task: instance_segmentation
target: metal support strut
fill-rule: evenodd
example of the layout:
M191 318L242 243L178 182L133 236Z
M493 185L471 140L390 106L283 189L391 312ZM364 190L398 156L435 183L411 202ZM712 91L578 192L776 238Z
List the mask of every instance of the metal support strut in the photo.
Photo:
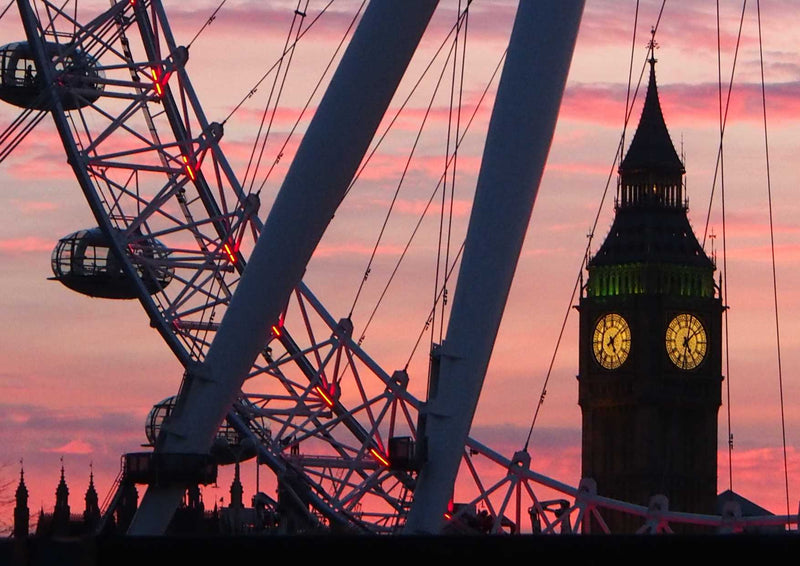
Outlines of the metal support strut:
M236 399L256 358L266 345L272 325L276 323L292 291L300 282L306 266L353 178L363 158L437 4L437 0L374 0L367 8L293 161L202 366L180 392L171 421L155 450L171 453L206 453L220 425ZM164 533L183 493L184 486L162 487L150 486L129 530L129 534L148 535Z
M520 1L489 128L446 338L441 348L441 362L437 393L427 403L427 461L421 472L406 527L408 533L438 533L441 528L483 382L549 150L583 10L584 0Z

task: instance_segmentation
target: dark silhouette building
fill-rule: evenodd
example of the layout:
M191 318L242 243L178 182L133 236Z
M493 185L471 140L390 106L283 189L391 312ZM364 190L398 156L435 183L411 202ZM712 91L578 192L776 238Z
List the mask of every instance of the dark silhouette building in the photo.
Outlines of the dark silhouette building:
M20 473L20 479L15 494L14 523L12 533L14 538L18 539L27 537L30 527L30 517L28 505L28 491L24 481L24 472L21 468Z
M55 536L66 536L70 534L70 524L71 516L69 502L69 490L65 480L64 468L62 463L60 480L56 490L56 500L52 518L52 534Z
M104 518L94 480L93 472L90 472L89 483L84 497L85 505L82 513L72 513L69 503L69 491L62 463L59 482L55 492L55 503L52 512L48 513L42 508L39 513L35 525L31 525L28 498L28 491L24 481L24 470L20 469L20 480L16 490L14 514L13 539L24 540L29 538L67 540L91 537L103 533L124 533L137 507L138 495L134 485L123 481L119 490L119 495L111 512Z
M83 516L84 524L89 532L94 532L100 523L101 519L101 513L98 495L95 488L93 478L93 472L90 472L89 486L85 495L85 506Z
M33 526L30 520L28 491L24 479L24 471L20 469L20 478L15 495L14 522L12 536L16 541L78 541L105 535L116 536L125 534L138 508L138 491L135 483L123 475L114 487L113 496L108 501L105 509L101 507L92 471L84 498L85 503L83 513L72 513L69 503L69 489L62 464L52 512L47 512L42 507ZM252 507L244 504L244 491L237 462L234 478L230 488L230 506L218 508L216 502L212 510L206 510L200 486L192 485L186 490L183 500L176 511L167 531L167 536L251 535L285 533L276 511L279 506L277 502L263 493L253 495Z
M72 513L69 503L69 489L66 481L64 468L62 463L59 482L55 491L56 498L52 513L47 513L41 508L33 535L38 538L44 538L65 540L93 536L100 519L100 509L97 495L93 481L93 474L90 473L90 482L85 495L85 507L83 513Z
M579 403L582 411L582 476L596 480L598 494L646 506L654 495L666 496L670 510L703 513L714 513L717 487L717 418L721 400L721 335L722 301L714 277L715 266L700 245L688 221L683 179L685 170L668 133L659 100L655 75L655 59L651 57L648 91L639 124L619 170L614 222L604 242L587 264L588 276L580 301ZM614 515L610 527L616 532L630 532L642 523Z

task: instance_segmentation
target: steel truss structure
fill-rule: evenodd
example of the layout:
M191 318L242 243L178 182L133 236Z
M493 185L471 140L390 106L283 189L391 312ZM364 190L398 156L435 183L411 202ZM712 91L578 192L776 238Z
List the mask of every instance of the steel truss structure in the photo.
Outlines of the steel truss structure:
M202 364L262 229L260 197L243 189L219 146L225 130L219 123L208 122L185 69L189 51L175 42L161 0L120 0L87 23L75 21L74 13L57 3L41 0L35 13L28 0L18 0L19 8L43 87L40 104L50 109L70 164L98 224L136 292L150 322L187 371L184 380L201 379ZM388 457L392 439L418 439L418 417L424 402L409 392L409 381L420 377L382 368L354 339L352 322L332 316L305 283L294 290L227 418L242 438L256 446L260 462L268 466L305 515L302 529L333 528L354 532L388 534L401 532L414 496L418 472L412 463L400 467ZM725 516L692 516L670 512L659 499L649 508L599 497L588 479L575 488L534 472L526 451L506 457L470 438L464 447L460 484L472 484L471 496L453 510L448 522L455 531L493 533L575 533L604 530L603 512L610 509L641 516L643 532L669 532L673 523L692 523L731 533L752 524L796 525L797 516L743 519L733 509ZM90 80L74 81L76 69L60 63L78 54L94 63ZM60 45L54 58L44 46Z

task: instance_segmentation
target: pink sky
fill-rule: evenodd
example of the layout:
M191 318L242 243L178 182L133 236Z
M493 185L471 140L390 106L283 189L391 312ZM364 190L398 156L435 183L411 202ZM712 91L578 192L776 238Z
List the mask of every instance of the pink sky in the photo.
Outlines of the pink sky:
M51 124L45 121L0 168L0 259L4 268L0 280L0 404L7 419L0 429L2 478L15 478L23 458L32 513L51 508L63 455L74 511L81 510L91 461L102 500L118 471L120 454L140 449L146 414L154 403L177 392L182 370L135 301L113 302L79 296L50 280L50 251L59 237L94 224ZM475 438L508 455L522 446L535 408L590 231L613 161L623 122L635 2L619 0L588 1L558 128L473 430ZM720 490L729 488L726 442L728 409L735 438L733 488L776 513L785 512L781 426L755 6L749 2L726 135L725 156L729 364L724 370L731 393L720 412ZM793 315L800 307L800 271L796 268L800 239L795 191L800 98L800 22L789 0L762 5L775 239L791 509L796 511L800 476L800 385L796 377L800 364L800 323ZM691 222L702 238L711 193L719 135L715 15L713 2L669 3L658 33L657 72L663 110L675 145L686 157ZM307 281L335 317L346 315L403 165L425 103L417 100L399 124L399 136L390 140L344 204L309 267ZM188 69L210 120L222 120L275 59L296 3L276 0L254 3L231 0L192 48ZM571 312L531 447L534 468L569 484L579 480L580 411L577 405L577 316ZM404 266L396 300L389 300L365 341L366 350L389 370L403 364L424 321L432 291L430 248L422 244ZM414 223L442 169L443 140L425 140L392 226L354 319L357 333L405 242L408 221ZM465 98L469 113L498 59L516 3L505 1L475 2ZM305 100L303 85L316 77L321 58L347 20L338 13L298 52L295 64L303 79L290 83L276 122L276 130L287 133ZM243 172L266 94L265 87L227 124L223 147L237 170ZM456 220L462 235L483 143L478 130L465 141L460 162ZM175 2L166 7L178 42L188 41L218 3L194 2L192 11ZM723 81L727 84L740 7L726 6L722 15ZM661 2L647 1L640 8L635 60L635 79ZM454 1L442 0L443 14L432 23L428 54L452 20ZM718 264L722 265L722 223L718 187L710 216ZM0 23L1 44L23 37L14 9ZM593 247L596 251L612 220L613 191L604 204ZM429 119L433 131L444 131L447 108L439 103ZM271 178L261 201L270 203L289 157ZM230 479L226 470L217 488L208 488L207 502L225 495ZM424 390L424 352L418 352L414 367ZM17 114L11 106L2 105L0 120L5 125ZM288 156L300 140L297 134L286 148ZM488 106L478 113L478 122L486 122Z

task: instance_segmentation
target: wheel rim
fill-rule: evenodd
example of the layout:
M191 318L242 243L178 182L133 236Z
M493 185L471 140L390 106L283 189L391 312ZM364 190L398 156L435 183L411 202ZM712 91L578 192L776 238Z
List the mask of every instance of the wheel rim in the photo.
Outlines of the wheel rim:
M80 107L65 111L54 81L47 89L52 113L71 165L100 227L118 258L149 318L185 368L201 363L260 230L258 196L244 192L218 144L224 133L221 125L207 121L185 70L186 52L174 42L164 10L159 1L120 2L79 31L73 45L99 62L103 92L95 99L83 92ZM413 472L392 469L387 464L389 438L406 436L415 439L420 401L408 391L408 375L384 371L354 340L348 319L336 320L304 284L299 285L287 306L282 326L275 328L267 350L254 367L243 396L229 417L240 435L255 440L262 460L277 474L295 474L294 493L329 523L371 532L395 532L401 525L413 493ZM534 473L524 452L507 458L470 439L465 456L485 456L499 472L492 485L479 481L477 468L468 462L466 468L479 486L469 504L488 508L491 525L482 530L497 532L508 528L509 520L518 529L531 509L545 521L545 530L576 530L590 510L604 506L646 517L660 517L652 526L656 530L672 520L720 526L720 517L692 518L598 498L589 484L575 488ZM539 485L568 497L568 509L555 513L534 494ZM53 5L50 29L75 25L70 16ZM154 291L140 274L156 275L170 272L170 283ZM56 75L54 64L39 53L36 66ZM29 43L44 38L38 31L29 30Z
M52 113L74 171L98 223L154 326L186 368L201 363L260 229L258 196L243 192L218 144L223 134L221 125L207 122L184 68L187 51L174 43L163 9L158 2L120 2L77 34L70 47L96 59L104 90L95 100L82 99L77 109L64 110L53 80L48 91ZM304 488L295 491L331 522L343 517L361 529L384 531L395 526L407 507L412 482L407 473L387 469L387 434L396 429L390 417L400 415L406 423L397 430L414 436L417 401L405 391L403 379L386 375L349 337L347 321L334 322L308 288L301 284L285 312L290 319L296 317L302 339L296 340L288 324L275 329L267 349L254 368L243 396L235 409L240 433L259 442L262 460L278 473L299 472ZM148 289L141 274L155 275L169 273L169 285ZM346 408L338 396L351 394L336 388L353 381L355 409ZM73 24L66 15L57 11L48 28ZM299 444L317 446L318 455L300 455ZM368 513L355 510L376 507L364 498L378 500L378 510ZM377 383L377 390L361 377L362 373ZM49 63L41 57L40 68ZM134 55L137 46L144 55Z

